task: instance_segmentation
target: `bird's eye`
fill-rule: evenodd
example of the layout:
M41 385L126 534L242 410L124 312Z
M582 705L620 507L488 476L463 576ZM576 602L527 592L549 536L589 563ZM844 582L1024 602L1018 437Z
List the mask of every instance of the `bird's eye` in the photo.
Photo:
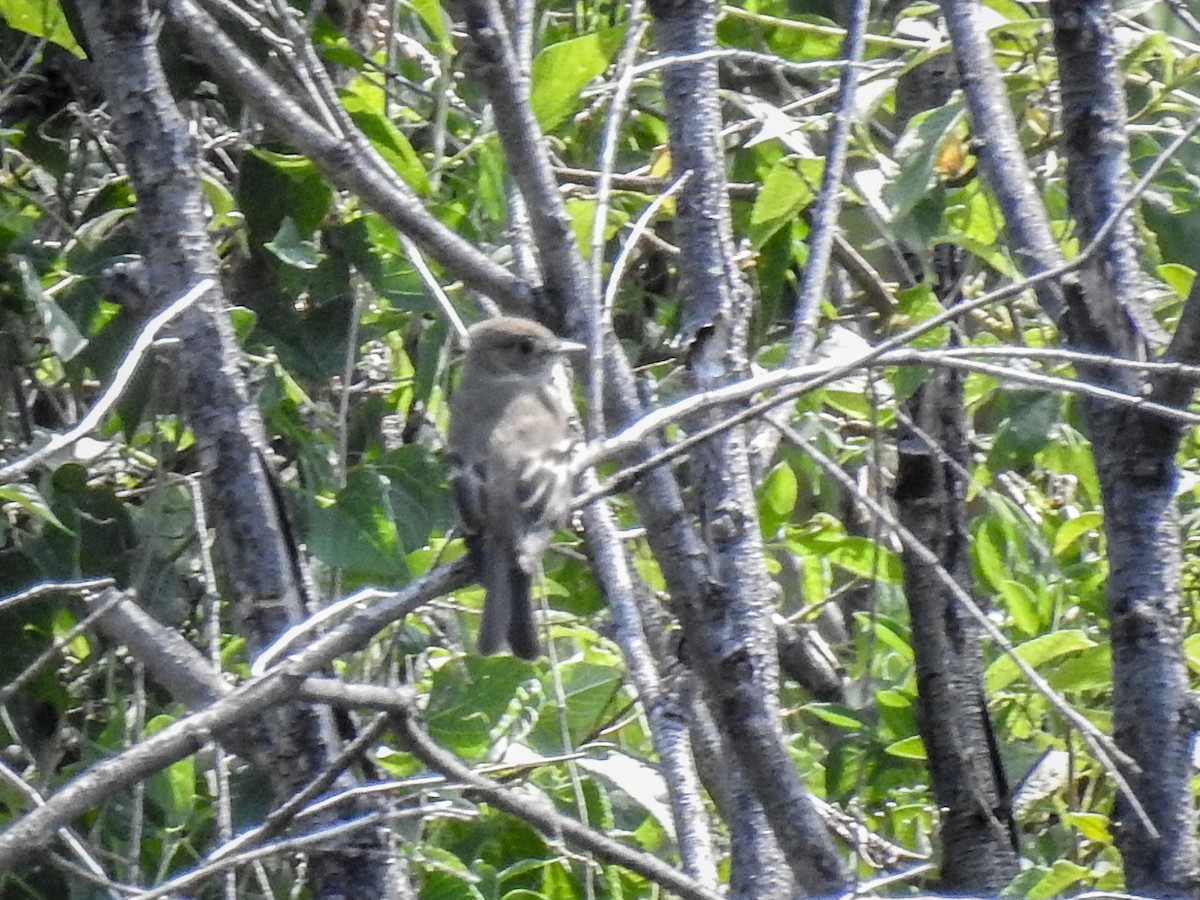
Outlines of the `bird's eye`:
M518 345L521 354L527 356L532 354L534 350L534 346L533 341L529 338L523 338Z

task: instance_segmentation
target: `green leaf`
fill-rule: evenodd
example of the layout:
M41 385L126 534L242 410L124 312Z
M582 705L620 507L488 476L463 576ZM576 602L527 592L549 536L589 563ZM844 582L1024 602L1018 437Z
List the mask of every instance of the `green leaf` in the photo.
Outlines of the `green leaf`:
M440 2L436 0L409 0L410 4L443 50L448 50L452 49L447 17Z
M977 179L970 184L947 195L943 217L943 233L934 239L938 242L952 243L974 254L1002 275L1015 279L1018 274L1006 251L1007 245L1003 239L1004 218L992 194Z
M371 143L374 148L414 192L421 196L428 195L430 188L427 174L419 157L407 138L386 116L386 94L381 86L364 77L360 76L352 80L349 86L339 92L343 105L355 123Z
M1046 675L1046 679L1052 688L1062 693L1102 690L1112 688L1112 660L1111 645L1106 642L1083 650L1058 662Z
M243 161L241 176L238 183L238 205L244 216L252 239L266 241L278 231L286 217L291 217L300 234L310 234L319 229L329 210L333 195L332 189L322 173L306 157L280 153L261 148L251 148Z
M892 321L893 326L897 331L906 330L945 312L944 308L928 285L921 284L897 292L897 309ZM910 346L917 349L942 349L949 339L949 326L944 324L935 327L918 336L910 342Z
M906 638L899 633L894 626L881 619L875 619L873 627L875 638L881 643L900 655L906 663L911 663L914 659L914 653ZM855 617L860 619L860 624L866 623L869 627L871 621L870 617Z
M1183 646L1186 662L1193 673L1200 674L1200 634L1190 634L1184 641Z
M810 703L805 706L806 711L825 722L846 730L857 731L862 730L862 724L849 708L839 704L825 703Z
M913 704L912 698L906 694L896 690L887 689L883 689L876 692L876 702L881 706L893 709L910 709Z
M1063 815L1063 824L1075 828L1088 840L1109 844L1113 841L1113 836L1109 822L1109 817L1099 813L1077 812L1070 812Z
M196 781L195 756L189 756L170 764L147 779L147 796L164 814L170 826L177 827L187 822L193 810L196 799ZM157 715L145 725L145 736L150 736L175 723L176 719L168 715Z
M252 310L239 306L229 307L229 316L235 335L239 342L244 342L248 336L252 333L258 322L258 315Z
M509 656L480 657L467 655L459 664L446 664L434 674L425 718L429 734L438 744L463 757L474 758L483 754L491 744L490 732L508 709L521 683L530 676L530 664Z
M74 37L60 3L56 0L0 0L0 15L13 30L24 32L38 38L43 38L67 50L80 59L87 58L85 53Z
M1006 392L1003 404L998 404L998 412L1009 413L997 430L988 458L990 471L997 472L1007 469L1021 469L1030 464L1034 458L1054 437L1054 427L1062 418L1063 401L1059 395L1037 391L1015 390Z
M917 761L925 761L927 756L923 741L919 736L912 736L895 742L884 748L887 754L899 758Z
M1022 582L1006 581L999 584L998 591L1004 601L1005 608L1012 619L1014 626L1026 635L1032 636L1040 632L1045 624L1038 610L1038 599L1034 592Z
M760 488L760 499L774 515L782 517L791 513L795 506L798 496L798 484L794 471L788 463L784 461L775 466L768 474Z
M1168 285L1178 298L1186 299L1190 292L1197 273L1192 269L1180 264L1168 263L1157 267L1157 274Z
M420 445L408 445L389 452L378 459L375 469L387 477L388 483L387 499L396 528L396 536L404 553L427 545L431 534L446 534L454 520L446 477L445 462Z
M573 739L577 741L587 738L606 717L623 683L623 672L617 667L576 660L558 665L558 673L566 701L566 724ZM539 722L539 736L549 742L557 743L560 735L558 721L547 718ZM545 694L552 697L553 689L548 672L543 680Z
M48 342L56 356L63 361L67 361L75 357L88 345L88 341L80 332L76 325L53 298L43 291L35 270L28 260L19 257L17 264L25 297L39 310Z
M553 130L574 111L579 94L587 84L604 73L623 36L624 26L601 29L594 33L552 44L538 53L531 66L531 107L541 129L547 132Z
M1036 669L1057 658L1096 646L1095 642L1082 630L1073 629L1059 631L1036 637L1015 647L1015 654L1024 662ZM985 671L985 690L990 693L1000 690L1022 676L1013 659L1006 655L993 662Z
M345 488L339 492L332 504L312 504L310 515L311 525L308 537L309 548L315 557L325 564L363 578L381 578L391 582L403 582L408 580L410 573L398 540L396 522L389 496L392 485L386 476L374 469L358 469L350 474Z
M291 217L285 217L274 238L263 245L273 254L287 265L303 270L312 270L317 268L323 258L313 242L302 239Z
M891 205L894 219L905 218L924 196L934 179L936 159L943 142L950 137L963 119L964 112L960 99L913 116L897 143L895 153L901 171L885 188L884 194Z
M42 496L32 484L22 483L0 485L0 502L13 502L37 519L47 522L65 532L69 531L58 518Z
M1043 876L1026 894L1027 900L1048 900L1063 893L1075 885L1090 877L1090 869L1068 860L1060 859L1055 861Z
M786 14L781 8L777 15L787 15L788 19L781 19L778 27L765 28L768 45L771 51L786 59L798 62L812 60L837 58L842 49L842 31L834 20L817 14L797 12L795 8L786 7Z
M869 538L847 535L842 525L831 517L823 515L813 518L805 529L789 528L787 532L787 545L795 552L806 558L815 557L845 570L859 577L873 579L885 584L900 584L903 576L900 560L894 553Z
M242 218L236 207L236 200L225 183L209 174L200 174L200 188L211 210L208 228L212 231L233 228L241 224Z
M1103 522L1103 515L1098 511L1088 511L1062 523L1055 535L1052 552L1055 557L1059 558L1078 541L1086 535L1093 532L1099 532Z
M484 900L484 896L471 882L471 874L459 875L421 865L421 881L420 900ZM428 845L423 842L421 846L423 853Z
M762 248L777 231L806 208L811 202L815 194L809 182L796 171L795 159L785 159L776 164L767 175L752 207L750 219L751 226L750 235L752 244L756 249Z

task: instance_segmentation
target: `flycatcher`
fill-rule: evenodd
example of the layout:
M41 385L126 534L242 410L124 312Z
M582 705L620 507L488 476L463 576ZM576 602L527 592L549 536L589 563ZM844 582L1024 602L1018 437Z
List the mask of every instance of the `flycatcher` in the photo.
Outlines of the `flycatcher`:
M477 649L485 655L500 651L506 642L518 658L534 659L540 650L530 602L531 579L556 529L567 519L572 493L570 454L573 441L573 408L563 354L584 349L582 345L562 340L540 324L520 318L500 317L471 327L461 377L451 401L448 446L452 468L450 482L466 541L486 591Z

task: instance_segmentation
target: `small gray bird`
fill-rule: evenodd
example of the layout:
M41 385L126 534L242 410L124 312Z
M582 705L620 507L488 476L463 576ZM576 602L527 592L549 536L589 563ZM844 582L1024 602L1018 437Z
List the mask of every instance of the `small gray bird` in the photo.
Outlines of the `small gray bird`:
M573 493L570 466L574 412L563 354L584 349L582 345L562 340L543 326L525 319L500 317L471 327L461 377L451 401L448 443L451 466L451 487L468 547L486 591L477 649L485 655L500 651L506 642L518 658L533 659L540 653L530 602L531 579L556 529L565 522Z

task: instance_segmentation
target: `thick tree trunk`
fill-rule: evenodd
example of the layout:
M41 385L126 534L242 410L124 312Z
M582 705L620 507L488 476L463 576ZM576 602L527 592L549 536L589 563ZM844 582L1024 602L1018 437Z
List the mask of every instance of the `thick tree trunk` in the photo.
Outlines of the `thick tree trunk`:
M221 291L217 289L179 319L177 365L187 384L183 396L205 472L206 497L213 510L221 549L251 650L261 649L306 612L292 554L261 453L262 424L241 376L237 350ZM138 201L137 218L150 291L164 300L175 299L205 277L216 278L217 262L208 236L195 152L187 126L169 90L156 43L159 29L146 2L84 2L79 4L96 67L108 101ZM269 713L260 733L270 742L261 751L271 760L265 773L280 804L315 779L336 753L337 736L328 710L291 703ZM383 829L366 829L313 856L312 872L318 896L377 898L397 895L390 835Z
M1127 886L1133 892L1156 896L1196 896L1198 869L1195 808L1191 787L1190 732L1184 721L1187 680L1181 645L1179 523L1174 501L1179 427L1156 416L1109 403L1089 401L1085 409L1102 495L1110 573L1106 591L1113 652L1113 711L1115 740L1138 768L1125 774L1144 811L1144 818L1120 795L1116 805L1117 843L1123 857ZM1094 238L1110 217L1118 217L1082 282L1089 308L1100 311L1101 330L1094 314L1083 324L1072 319L1070 339L1083 349L1135 358L1162 339L1146 299L1132 220L1120 210L1129 192L1126 117L1119 58L1108 3L1098 0L1053 0L1051 7L1060 74L1070 207L1084 239ZM1111 383L1135 396L1143 393L1147 383L1138 376L1099 371L1083 373L1093 380Z
M904 552L904 585L909 608L918 684L918 725L925 745L934 795L941 810L942 883L952 891L996 892L1018 873L1015 831L1008 800L1008 788L998 754L983 687L983 663L978 625L935 574L911 549ZM904 407L912 425L901 425L898 443L900 448L895 496L901 523L939 558L940 563L964 590L970 591L970 566L965 497L967 459L960 374L947 371L932 374Z

